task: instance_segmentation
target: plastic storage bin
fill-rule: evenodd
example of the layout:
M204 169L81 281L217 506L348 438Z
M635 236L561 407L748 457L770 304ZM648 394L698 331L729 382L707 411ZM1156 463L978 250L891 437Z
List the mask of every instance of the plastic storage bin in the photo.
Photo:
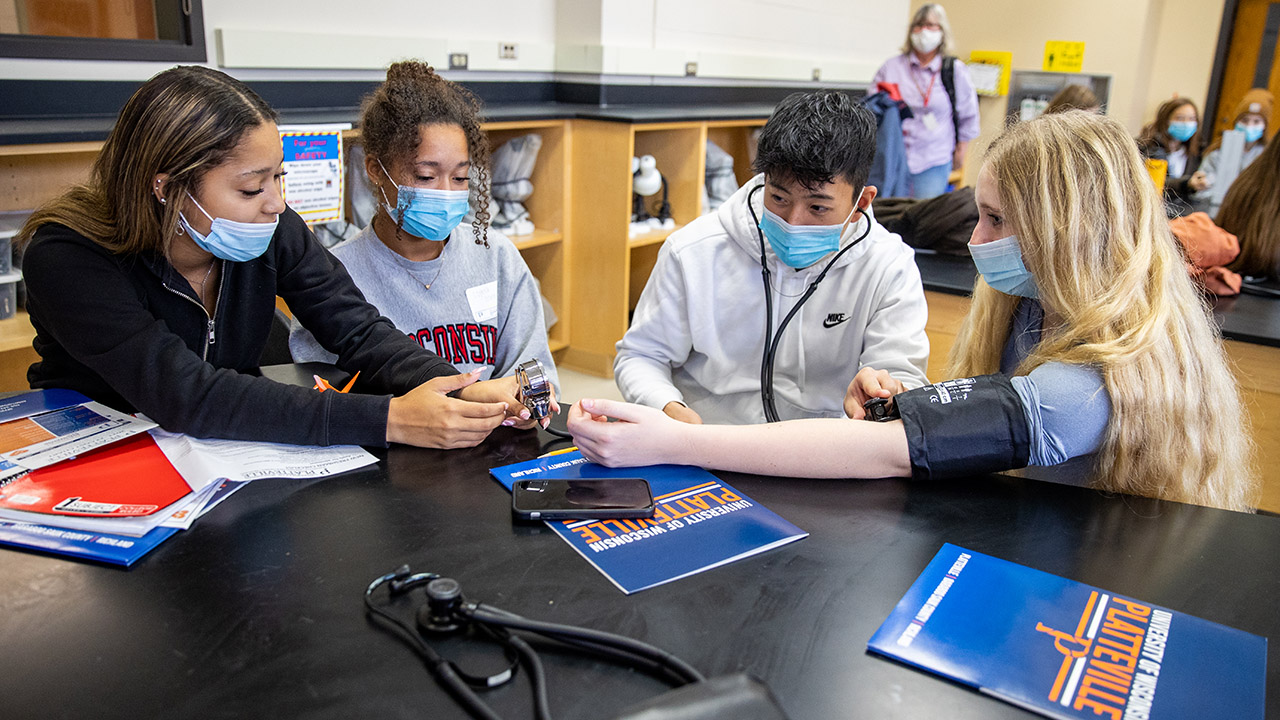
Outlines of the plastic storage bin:
M20 270L20 258L16 259L13 249L13 238L25 223L32 211L28 210L0 211L0 319L6 319L14 316L18 308L25 304L25 291Z
M0 276L0 320L8 319L14 317L18 308L17 297L18 282L23 278L21 272L11 272Z

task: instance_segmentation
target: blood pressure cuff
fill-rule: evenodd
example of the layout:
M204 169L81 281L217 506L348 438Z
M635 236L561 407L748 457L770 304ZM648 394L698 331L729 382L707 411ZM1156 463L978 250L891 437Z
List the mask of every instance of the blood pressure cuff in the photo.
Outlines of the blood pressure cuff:
M1028 421L1019 396L1009 379L1003 375L995 374L946 381L898 394L893 399L905 427L913 479L920 480L944 479L983 474L1027 466L1031 442Z

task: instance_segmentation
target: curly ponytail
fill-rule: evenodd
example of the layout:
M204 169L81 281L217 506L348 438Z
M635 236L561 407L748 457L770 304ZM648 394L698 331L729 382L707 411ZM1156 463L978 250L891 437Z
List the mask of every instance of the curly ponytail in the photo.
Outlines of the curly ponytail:
M470 91L439 76L430 65L420 61L412 60L394 63L388 68L386 81L365 98L362 107L361 134L366 153L371 157L396 161L413 156L419 144L419 127L423 125L448 124L459 126L466 136L472 168L479 187L475 189L477 205L472 225L476 243L488 247L487 230L490 221L491 183L489 166L490 146L479 119L482 104Z

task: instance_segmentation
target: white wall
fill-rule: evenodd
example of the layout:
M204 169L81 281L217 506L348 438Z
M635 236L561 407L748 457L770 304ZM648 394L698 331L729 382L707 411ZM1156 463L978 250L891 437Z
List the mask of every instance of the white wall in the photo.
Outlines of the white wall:
M909 0L473 0L466 2L435 0L203 0L209 62L246 79L376 79L385 63L413 55L447 67L447 53L468 52L471 70L515 74L560 72L641 76L683 76L686 62L698 62L700 77L808 81L816 67L827 82L866 82L883 59L894 53L905 32ZM166 63L0 59L0 77L47 79L144 79L171 65ZM498 58L499 42L518 43L517 60Z
M550 44L555 42L555 0L472 0L460 2L453 0L204 0L205 28L232 27L300 32L333 33L347 32L360 35L410 36L539 42Z
M1225 0L1077 0L1072 4L1017 0L944 0L958 43L957 54L964 59L973 50L1012 51L1014 70L1039 70L1042 66L1044 45L1047 40L1085 41L1083 72L1110 75L1112 80L1108 112L1135 134L1152 118L1157 105L1174 94L1191 98L1203 109ZM1002 130L1007 109L1005 97L981 98L982 132L966 165L966 182L975 182L984 147ZM911 0L913 10L926 0Z

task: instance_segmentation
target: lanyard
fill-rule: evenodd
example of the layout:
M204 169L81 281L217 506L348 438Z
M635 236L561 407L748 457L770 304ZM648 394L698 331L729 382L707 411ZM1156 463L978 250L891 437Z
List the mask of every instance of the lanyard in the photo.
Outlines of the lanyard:
M922 88L916 77L916 73L914 68L909 68L909 73L913 83L923 99L923 106L927 109L938 73L933 71L929 71L925 68L930 74L930 80L928 89Z

